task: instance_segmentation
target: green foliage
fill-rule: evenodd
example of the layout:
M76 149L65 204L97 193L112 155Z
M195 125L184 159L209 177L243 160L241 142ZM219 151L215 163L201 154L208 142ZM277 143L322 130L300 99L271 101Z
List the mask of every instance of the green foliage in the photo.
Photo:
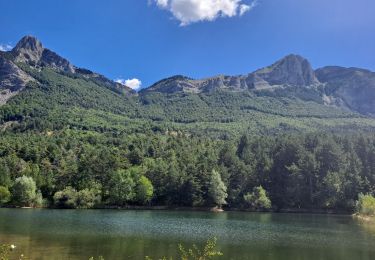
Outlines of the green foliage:
M269 198L267 197L266 190L261 186L257 187L254 187L253 191L254 192L245 194L244 197L245 202L249 205L251 209L256 210L267 210L271 208L271 202Z
M97 205L101 202L101 198L97 191L92 189L86 189L88 188L81 190L80 190L77 195L77 208L86 209L92 208L96 205Z
M181 260L190 260L188 259L197 260L203 260L215 258L215 257L224 255L219 251L215 250L217 239L215 238L208 240L206 244L203 249L199 249L197 246L193 245L193 248L186 250L181 244L179 247L180 252L181 256Z
M11 194L8 188L6 187L0 186L0 206L5 204L9 202L11 199Z
M217 238L213 238L208 240L203 248L199 248L195 245L192 246L192 248L186 249L180 244L179 247L179 254L180 252L179 259L182 260L207 260L222 256L224 255L221 252L216 250ZM171 260L174 258L170 257L164 257L159 260L165 260L169 259ZM152 258L147 256L146 256L145 260L152 260Z
M60 208L70 208L68 209L78 208L85 209L92 208L101 202L101 198L99 194L100 191L95 189L88 189L88 188L78 191L77 191L71 187L66 187L64 190L56 192L53 197L55 207Z
M70 208L70 209L78 207L77 206L77 191L71 187L67 186L64 190L56 192L53 197L55 207L60 208Z
M214 170L212 170L209 186L209 190L208 190L210 198L212 199L213 203L219 207L220 207L225 204L226 204L227 192L227 188L222 180L220 175L218 171Z
M133 200L136 196L135 189L136 184L132 175L132 172L129 170L118 170L114 172L113 171L110 181L110 185L111 189L109 191L109 199L111 204L123 206L124 205L128 202Z
M40 193L37 192L37 189L36 184L32 177L23 176L15 179L14 183L12 187L12 200L15 205L22 206L40 206L41 204L41 197Z
M375 216L375 199L373 196L369 195L359 194L357 203L356 205L357 213L361 215L368 216Z
M136 186L136 201L142 205L144 205L150 202L152 198L154 193L154 189L152 184L150 180L146 177L145 176L141 176L138 181L137 185Z
M3 244L1 245L0 246L0 260L8 260L9 258L9 257L11 250L11 246L9 245Z

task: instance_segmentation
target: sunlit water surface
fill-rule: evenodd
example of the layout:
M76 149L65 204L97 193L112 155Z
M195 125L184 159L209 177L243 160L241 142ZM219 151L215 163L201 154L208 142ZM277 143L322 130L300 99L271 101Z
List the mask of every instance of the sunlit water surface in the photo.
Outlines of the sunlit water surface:
M209 237L216 237L218 241L218 248L224 255L221 259L286 260L300 259L304 260L339 259L344 260L375 259L375 226L361 224L349 216L298 214L283 214L228 212L221 213L195 212L165 211L131 211L109 210L45 210L23 209L0 209L0 243L11 243L17 246L15 253L22 253L30 259L87 259L91 256L97 256L102 255L106 260L119 259L144 259L145 255L157 259L163 256L177 256L179 242L189 248L193 243L202 246Z

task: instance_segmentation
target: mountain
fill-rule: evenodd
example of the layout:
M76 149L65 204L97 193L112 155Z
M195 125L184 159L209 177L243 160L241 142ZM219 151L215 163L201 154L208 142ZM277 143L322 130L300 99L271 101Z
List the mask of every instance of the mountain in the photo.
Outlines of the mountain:
M69 74L75 77L83 77L98 84L107 88L123 94L135 94L135 92L130 88L110 80L99 74L92 72L89 70L79 68L73 65L66 59L60 56L54 52L46 48L44 48L41 42L33 36L24 36L10 52L0 52L0 88L1 92L0 97L0 104L4 104L10 98L16 95L30 82L37 81L28 71L28 69L33 68L39 70L45 68L50 69L62 74Z
M375 126L375 120L369 117L375 115L373 105L374 87L373 83L374 73L366 70L350 68L327 67L314 71L308 60L298 55L289 55L269 66L244 75L232 76L218 76L199 80L180 75L164 79L137 93L131 89L90 70L74 66L71 62L43 46L41 42L32 36L25 36L10 52L0 52L0 121L0 128L9 131L27 131L31 130L44 131L51 129L60 130L66 128L107 132L145 132L156 129L186 131L194 134L215 136L238 135L244 132L250 132L263 134L299 131L352 131L358 129L372 131Z
M212 206L212 176L219 176L227 189L226 207L247 209L250 205L246 198L260 187L265 190L275 210L283 209L331 209L352 210L359 194L375 191L375 145L374 92L374 73L363 69L334 67L325 67L315 71L306 59L297 55L290 55L269 66L245 75L233 76L219 76L198 80L183 76L176 76L159 81L149 88L136 93L129 88L87 69L74 66L70 61L47 49L35 37L25 36L10 52L0 52L0 187L13 191L20 177L34 181L38 192L38 201L57 207L89 208L98 205L102 207L121 207L128 205ZM7 205L21 206L14 200ZM67 203L65 197L76 198ZM146 201L143 188L148 189ZM33 195L32 204L37 203Z
M154 91L163 93L180 92L198 93L207 92L219 89L226 89L235 91L239 91L257 89L263 89L281 86L301 86L306 87L320 84L316 77L313 69L308 61L299 55L289 55L270 66L245 75L235 76L226 76L222 75L200 80L196 80L183 76L176 76L157 82L149 88L144 90L145 92Z
M368 70L356 68L346 68L334 66L326 67L316 70L316 75L320 82L324 82L324 89L325 99L328 104L332 104L338 106L346 107L351 110L353 110L365 115L375 116L375 73Z
M179 93L207 93L218 90L241 91L260 91L258 90L278 91L285 89L298 87L300 92L302 88L311 92L315 92L315 97L319 96L320 101L329 106L333 106L370 116L375 116L375 73L368 70L358 68L326 67L318 69L314 71L308 60L298 55L289 55L270 66L258 70L247 75L231 76L226 76L222 75L214 77L198 80L192 79L181 75L162 80L141 92Z

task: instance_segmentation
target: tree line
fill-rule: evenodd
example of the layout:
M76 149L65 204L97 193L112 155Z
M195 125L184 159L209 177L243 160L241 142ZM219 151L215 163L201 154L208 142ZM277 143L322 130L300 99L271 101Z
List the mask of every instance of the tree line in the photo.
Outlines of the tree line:
M1 205L30 206L46 206L68 208L87 208L108 206L153 205L207 207L214 206L255 210L306 209L319 209L354 210L359 194L375 194L375 136L371 134L287 134L273 137L261 136L243 136L239 139L221 140L191 136L183 133L114 135L85 131L66 130L49 134L41 133L37 134L17 133L4 135L0 141L0 201Z

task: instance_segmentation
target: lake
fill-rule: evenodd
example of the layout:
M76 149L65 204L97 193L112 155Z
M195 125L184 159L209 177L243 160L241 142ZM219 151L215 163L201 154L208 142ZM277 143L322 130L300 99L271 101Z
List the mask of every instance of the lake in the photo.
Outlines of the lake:
M218 249L223 252L224 256L217 259L285 260L299 259L305 260L339 259L344 260L375 259L375 229L368 225L361 224L349 216L301 214L282 214L231 212L217 213L201 212L163 211L84 210L10 209L0 209L0 243L9 243L17 245L17 253L22 253L31 259L87 259L91 256L103 255L106 260L119 259L142 259L146 256L157 257L177 255L179 242L189 248L193 243L202 246L209 237L218 237Z

